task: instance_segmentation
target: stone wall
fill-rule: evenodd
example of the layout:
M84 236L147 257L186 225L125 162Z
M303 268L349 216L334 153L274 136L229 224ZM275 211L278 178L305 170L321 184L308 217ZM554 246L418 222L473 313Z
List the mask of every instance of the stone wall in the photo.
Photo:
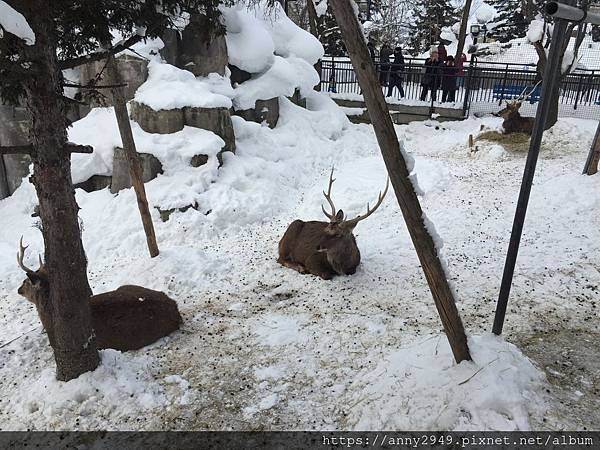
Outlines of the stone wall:
M116 58L117 68L124 84L128 84L124 89L126 100L132 100L136 91L146 80L148 76L148 62L144 59L127 54L123 54ZM86 64L80 67L80 83L84 85L97 76L103 69L105 65L105 61L101 60ZM104 100L106 105L113 105L112 91L109 89L100 89L100 93L106 97ZM98 84L103 85L108 85L117 84L107 74L104 69L101 80ZM91 106L103 106L101 100L95 100L91 102Z
M25 145L29 143L28 132L29 134L30 121L25 107L6 105L0 105L0 145L10 146ZM23 177L29 175L29 167L31 163L31 159L28 155L16 154L0 155L2 162L0 165L0 199L11 195L20 186Z

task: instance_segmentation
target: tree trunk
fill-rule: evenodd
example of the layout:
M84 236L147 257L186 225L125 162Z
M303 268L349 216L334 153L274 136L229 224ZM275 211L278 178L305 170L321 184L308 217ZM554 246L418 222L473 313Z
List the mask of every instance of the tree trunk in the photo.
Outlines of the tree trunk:
M467 30L467 25L470 11L472 3L472 0L466 0L464 6L459 35L457 47L457 51L455 57L455 61L458 62L463 52L466 38Z
M62 75L58 68L53 25L47 0L28 0L22 9L26 12L26 19L36 35L35 45L30 48L34 68L39 75L26 84L26 104L32 120L31 136L34 152L32 156L34 168L32 180L37 192L45 249L45 262L48 273L49 289L48 303L39 309L42 322L46 327L56 362L58 380L68 381L96 368L100 362L92 329L89 300L92 293L88 283L86 270L87 264L78 219L78 206L75 199L71 176L70 153L64 150L67 142L65 108L62 99Z
M319 20L314 3L314 0L307 0L307 7L309 22L309 26L311 34L320 40L319 37L320 32L319 29ZM314 68L321 78L322 72L322 66L321 59L315 63ZM313 88L317 91L321 91L321 83L319 83Z
M415 247L456 361L459 362L471 359L462 322L432 238L425 225L422 210L413 186L401 151L396 133L382 92L357 18L350 0L329 0L357 76L386 167L413 243Z
M113 90L114 107L125 154L128 162L130 176L135 193L140 214L145 233L150 256L154 257L158 255L159 251L148 203L142 176L143 173L140 161L136 149L126 104L123 86ZM108 60L106 69L109 77L115 84L121 84L122 80L117 68L115 59L112 54Z

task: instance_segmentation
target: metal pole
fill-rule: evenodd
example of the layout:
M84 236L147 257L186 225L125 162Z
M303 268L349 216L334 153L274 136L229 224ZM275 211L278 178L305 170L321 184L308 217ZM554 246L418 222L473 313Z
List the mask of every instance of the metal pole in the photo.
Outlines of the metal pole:
M600 13L593 11L587 11L554 1L546 4L544 9L547 14L555 18L577 22L581 21L595 25L600 25Z
M566 20L557 20L555 24L547 61L545 67L540 102L537 109L531 139L512 229L510 241L505 263L495 317L492 332L497 335L501 335L509 296L526 213L545 124L547 117L553 92L560 78L560 60L567 24Z

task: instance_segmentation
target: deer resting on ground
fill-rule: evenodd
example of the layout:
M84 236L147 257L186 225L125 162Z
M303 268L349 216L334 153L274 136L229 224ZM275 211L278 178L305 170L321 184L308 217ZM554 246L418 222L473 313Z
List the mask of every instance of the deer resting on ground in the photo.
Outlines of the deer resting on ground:
M92 324L96 338L97 348L102 349L109 348L124 351L139 349L152 343L178 329L182 321L176 302L163 293L138 286L130 285L124 285L113 291L91 296L89 300L90 304ZM27 276L19 289L18 293L34 304L46 331L51 334L50 326L42 321L46 315L41 312L51 307L52 296L49 284L47 270L40 255L40 267L35 271L25 266L23 262L25 250L21 239L17 256L17 262Z
M331 197L332 185L334 181L332 169L329 179L328 191L323 193L332 210L329 214L322 205L322 211L330 222L296 220L290 224L279 243L279 255L278 262L303 274L310 273L326 280L330 279L335 275L349 275L354 274L360 262L360 252L357 246L353 231L357 224L375 212L381 204L389 188L389 177L383 193L379 193L378 200L372 210L367 203L367 212L352 219L347 220L342 210L337 210Z
M495 115L504 119L503 124L504 134L517 133L523 133L531 135L534 122L534 118L526 117L521 116L519 112L521 105L521 101L507 102L506 107L495 114Z

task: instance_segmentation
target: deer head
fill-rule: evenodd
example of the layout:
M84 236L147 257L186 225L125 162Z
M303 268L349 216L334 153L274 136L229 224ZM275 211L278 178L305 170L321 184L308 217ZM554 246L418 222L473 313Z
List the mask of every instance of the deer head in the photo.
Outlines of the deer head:
M49 286L47 272L41 256L42 255L38 255L40 267L35 271L27 267L23 262L25 251L28 246L23 246L23 238L21 237L19 244L19 249L17 255L17 262L19 266L25 273L27 277L23 282L21 286L18 290L19 294L35 305L39 305L41 301L48 298L49 292Z
M521 101L516 101L506 102L506 107L494 114L506 120L512 117L520 116L519 111L521 105Z

